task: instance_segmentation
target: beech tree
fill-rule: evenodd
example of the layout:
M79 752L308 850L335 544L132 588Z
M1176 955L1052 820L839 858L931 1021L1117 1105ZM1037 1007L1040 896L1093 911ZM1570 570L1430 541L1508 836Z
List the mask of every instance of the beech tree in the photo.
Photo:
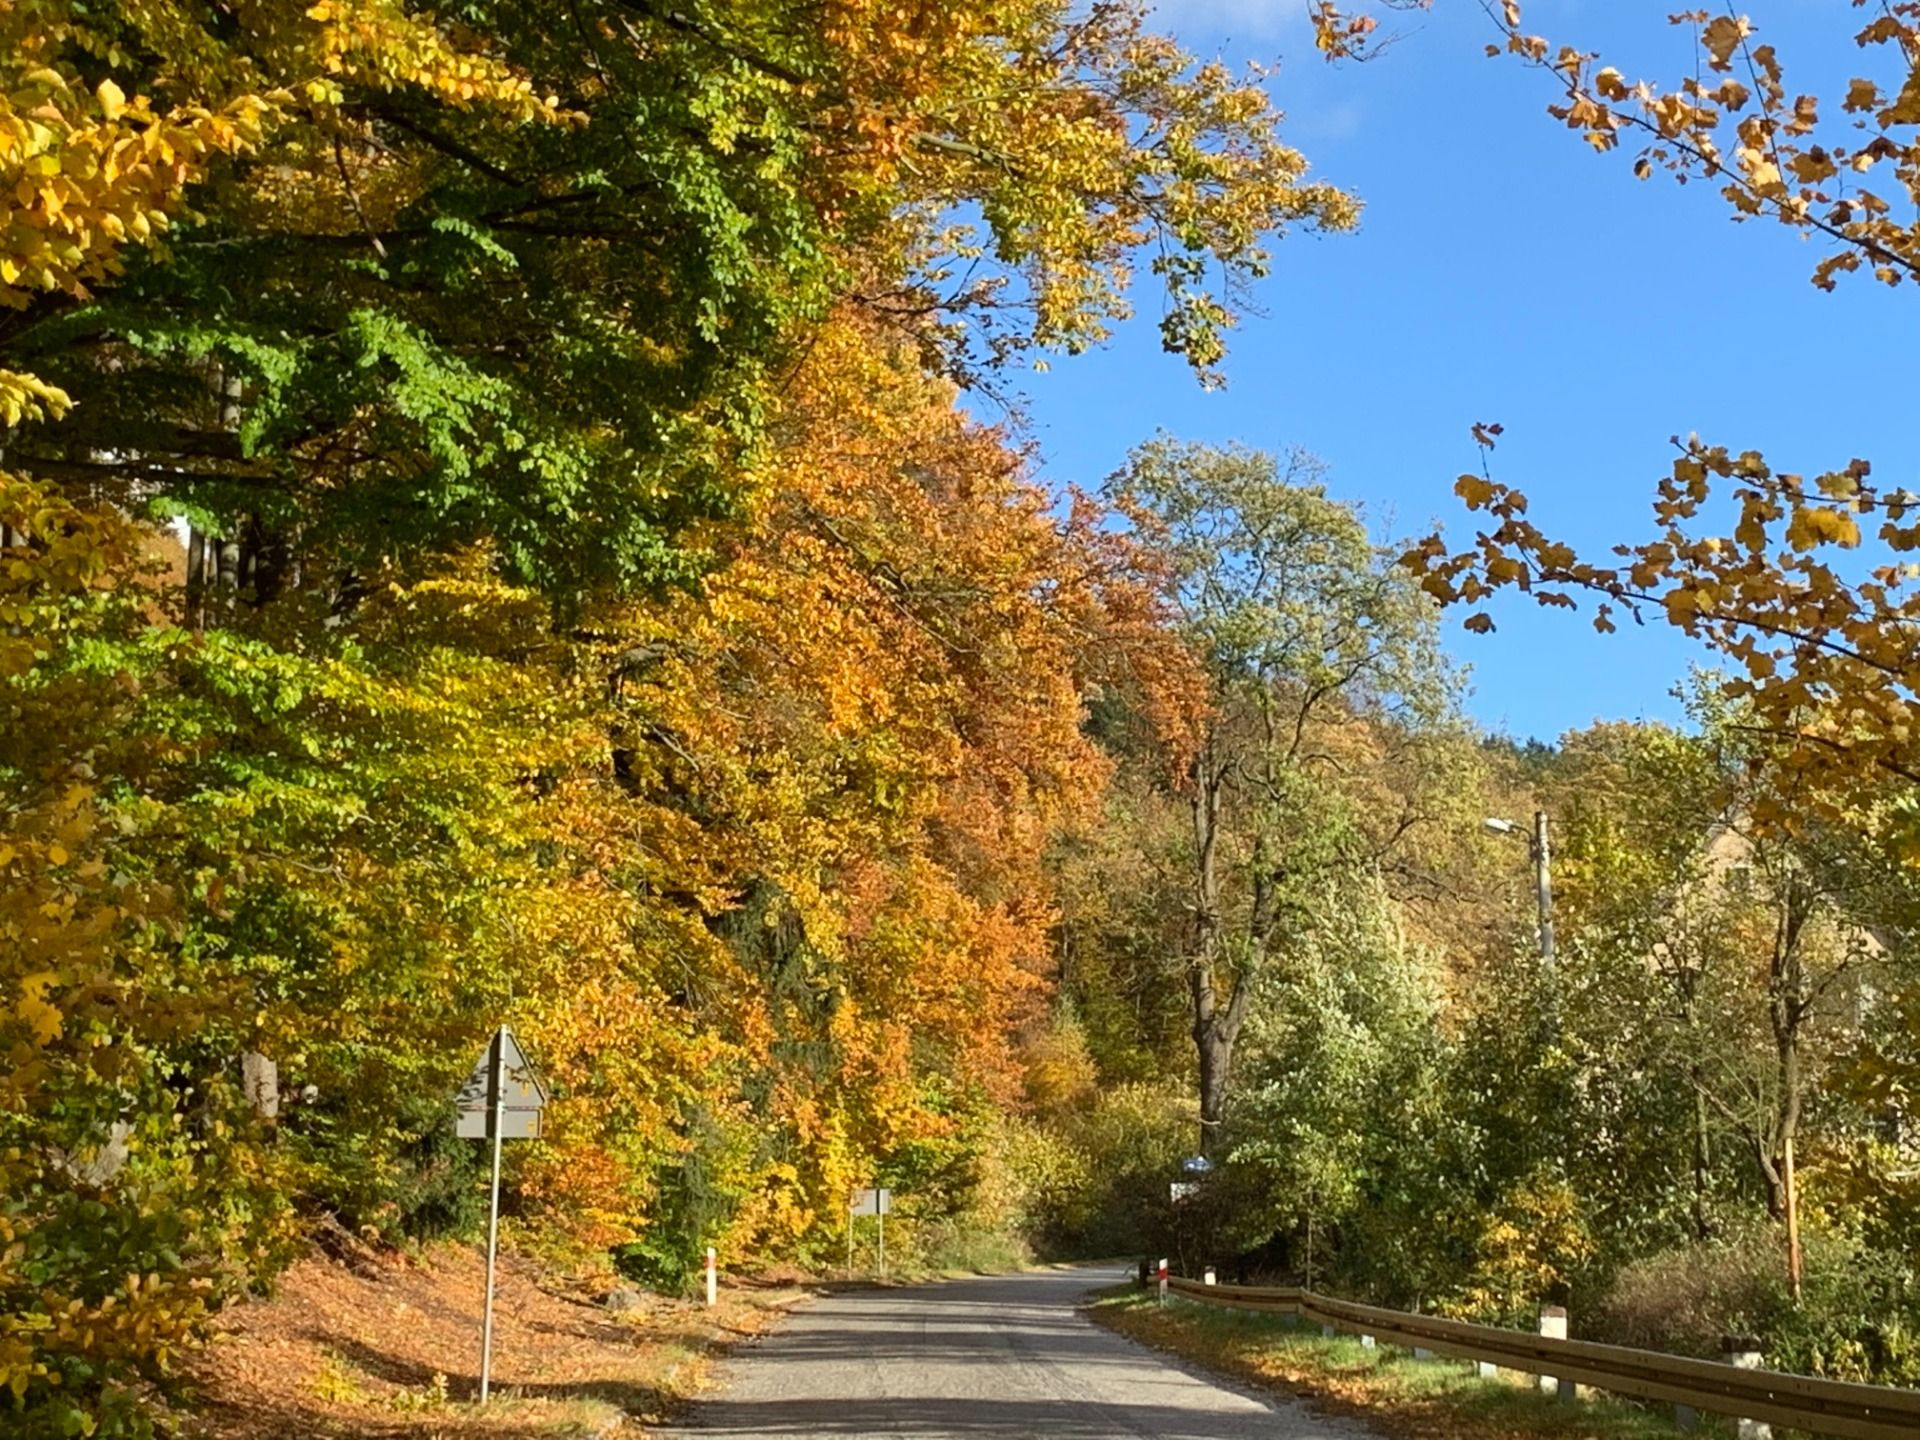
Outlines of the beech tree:
M1248 284L1268 269L1270 241L1288 227L1350 228L1358 206L1280 138L1278 114L1262 87L1146 31L1139 7L1012 0L983 11L845 4L799 23L779 4L467 5L457 26L421 20L390 0L265 5L241 22L187 0L88 8L42 0L5 18L12 120L11 251L0 253L1 416L44 421L8 437L7 464L27 474L185 513L218 551L193 565L195 581L264 603L296 579L376 563L396 548L490 541L511 573L553 592L687 580L699 567L678 532L738 508L809 330L844 300L912 326L927 362L974 377L1019 354L1085 349L1125 315L1136 274L1151 275L1165 295L1164 342L1211 379Z

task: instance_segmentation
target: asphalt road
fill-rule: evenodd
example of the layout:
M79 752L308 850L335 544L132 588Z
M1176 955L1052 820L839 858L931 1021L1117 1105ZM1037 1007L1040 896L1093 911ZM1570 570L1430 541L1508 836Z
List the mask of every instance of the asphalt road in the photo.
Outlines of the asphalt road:
M1351 1422L1318 1416L1298 1401L1256 1398L1096 1326L1076 1310L1088 1292L1122 1278L1113 1268L1084 1268L829 1296L798 1307L776 1331L736 1352L725 1368L722 1389L695 1405L672 1435L746 1437L909 1437L913 1440L1054 1437L1148 1437L1170 1440L1370 1440L1371 1433Z

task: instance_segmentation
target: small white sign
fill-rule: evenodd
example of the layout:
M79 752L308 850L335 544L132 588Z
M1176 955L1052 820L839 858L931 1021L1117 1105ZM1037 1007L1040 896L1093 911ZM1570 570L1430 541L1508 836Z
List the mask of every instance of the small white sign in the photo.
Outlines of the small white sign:
M878 1216L890 1213L891 1205L891 1191L884 1188L869 1188L855 1191L850 1203L850 1214L856 1216Z

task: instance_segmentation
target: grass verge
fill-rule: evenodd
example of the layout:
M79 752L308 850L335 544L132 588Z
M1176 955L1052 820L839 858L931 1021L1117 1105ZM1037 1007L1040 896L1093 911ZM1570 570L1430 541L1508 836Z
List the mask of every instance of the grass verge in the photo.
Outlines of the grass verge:
M1662 1415L1618 1400L1594 1397L1569 1406L1539 1392L1530 1378L1504 1372L1485 1380L1465 1361L1414 1359L1408 1351L1384 1345L1368 1350L1353 1336L1328 1337L1290 1317L1214 1308L1174 1299L1163 1310L1150 1293L1128 1285L1102 1293L1091 1311L1094 1320L1132 1339L1260 1388L1305 1399L1327 1412L1359 1418L1384 1435L1414 1440L1670 1440L1683 1434ZM1693 1438L1733 1435L1732 1425L1703 1416Z

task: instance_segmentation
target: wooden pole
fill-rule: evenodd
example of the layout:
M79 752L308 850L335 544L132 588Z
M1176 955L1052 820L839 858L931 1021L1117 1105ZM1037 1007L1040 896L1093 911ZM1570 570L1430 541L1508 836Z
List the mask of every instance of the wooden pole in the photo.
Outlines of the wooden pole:
M1803 1265L1797 1209L1797 1186L1794 1141L1791 1134L1784 1139L1782 1158L1782 1178L1784 1183L1788 1270L1791 1297L1798 1304L1802 1294Z

